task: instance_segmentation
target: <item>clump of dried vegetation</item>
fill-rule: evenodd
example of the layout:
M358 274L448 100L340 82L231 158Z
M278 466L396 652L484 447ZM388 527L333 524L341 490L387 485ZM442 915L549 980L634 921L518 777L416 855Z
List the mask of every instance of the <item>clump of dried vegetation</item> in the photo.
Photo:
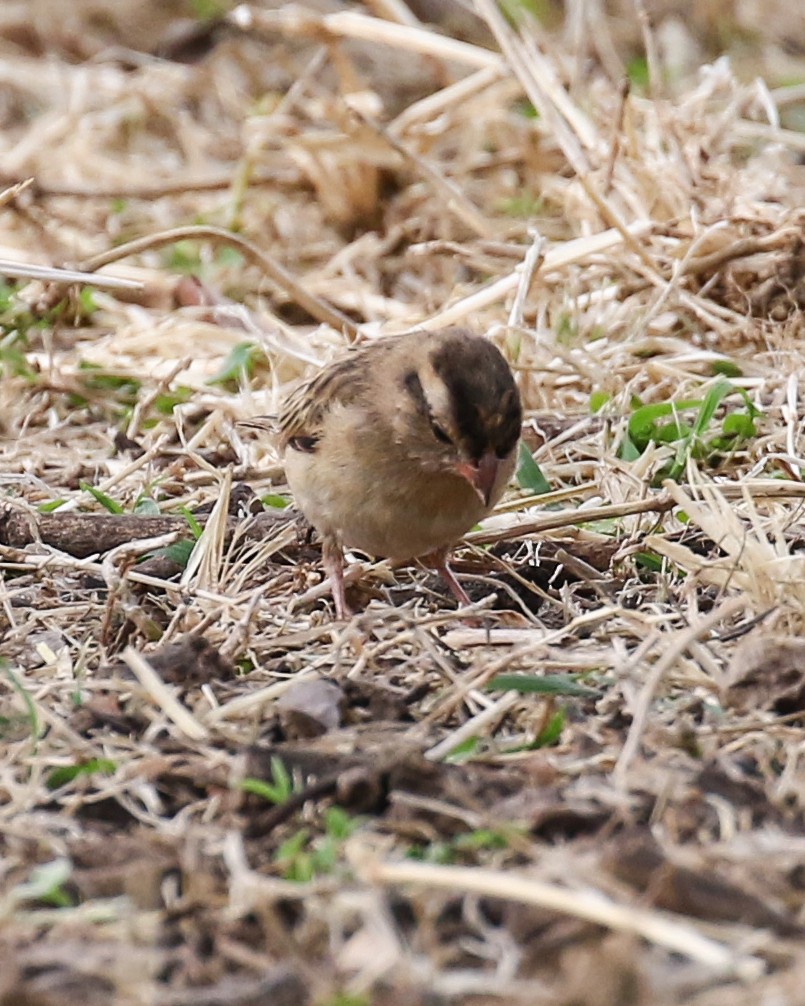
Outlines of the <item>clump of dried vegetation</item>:
M738 5L649 3L535 5L378 0L348 9L339 3L227 5L6 0L0 12L2 158L0 352L0 736L0 1004L367 1003L684 1004L801 1003L805 874L803 457L803 92L793 39L805 40L790 4ZM482 624L464 623L428 571L358 562L352 597L362 612L349 625L333 622L316 545L293 512L270 438L244 432L237 420L271 412L289 384L355 340L455 322L489 334L512 360L528 411L518 488L460 551L457 567Z

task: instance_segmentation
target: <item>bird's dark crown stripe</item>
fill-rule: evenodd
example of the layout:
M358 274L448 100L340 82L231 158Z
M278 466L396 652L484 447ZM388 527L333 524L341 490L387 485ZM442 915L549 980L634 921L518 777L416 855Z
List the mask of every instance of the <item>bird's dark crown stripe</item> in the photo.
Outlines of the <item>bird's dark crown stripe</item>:
M472 456L479 458L491 449L501 458L511 451L520 435L522 413L518 394L509 366L495 345L482 338L464 334L457 336L456 342L461 342L460 353L453 342L441 346L432 355L432 365L449 390L455 422L464 443ZM494 424L490 421L493 416L501 417Z

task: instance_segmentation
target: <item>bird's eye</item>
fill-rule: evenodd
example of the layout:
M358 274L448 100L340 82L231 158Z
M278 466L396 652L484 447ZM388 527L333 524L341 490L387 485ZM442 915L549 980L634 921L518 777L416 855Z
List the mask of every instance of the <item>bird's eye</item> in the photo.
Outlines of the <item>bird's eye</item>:
M431 429L435 437L441 442L445 444L452 444L452 440L442 427L431 418L430 423Z
M294 436L289 439L288 446L292 449L304 453L313 453L317 445L318 438L311 436Z

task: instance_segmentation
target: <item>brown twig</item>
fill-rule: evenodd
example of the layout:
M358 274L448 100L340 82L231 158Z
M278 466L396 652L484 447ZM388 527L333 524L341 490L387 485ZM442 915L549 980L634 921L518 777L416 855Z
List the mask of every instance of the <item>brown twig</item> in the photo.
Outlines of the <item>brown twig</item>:
M39 542L79 558L104 553L132 541L156 537L173 533L177 535L191 534L185 517L163 516L144 517L132 515L56 513L33 516L19 509L8 506L4 512L0 511L0 544L17 549ZM236 517L228 517L226 527L227 541L239 527L246 539L259 540L274 532L278 524L293 519L285 513L275 514L266 512L255 516L247 523ZM203 525L207 519L206 515L198 515L198 522Z
M257 266L296 303L318 321L329 325L337 331L344 331L354 340L361 331L351 319L321 299L310 294L294 276L274 259L245 238L219 227L202 225L175 228L145 236L107 250L84 261L79 267L84 271L91 272L120 259L149 250L158 248L183 240L206 240L236 248Z

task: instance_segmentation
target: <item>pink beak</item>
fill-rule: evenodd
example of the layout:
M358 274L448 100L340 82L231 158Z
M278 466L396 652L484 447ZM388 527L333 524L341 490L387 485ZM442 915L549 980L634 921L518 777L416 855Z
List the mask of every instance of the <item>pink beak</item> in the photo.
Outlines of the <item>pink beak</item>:
M464 461L458 463L454 470L470 483L486 506L490 505L491 497L496 481L500 462L494 453L488 452L476 463Z

